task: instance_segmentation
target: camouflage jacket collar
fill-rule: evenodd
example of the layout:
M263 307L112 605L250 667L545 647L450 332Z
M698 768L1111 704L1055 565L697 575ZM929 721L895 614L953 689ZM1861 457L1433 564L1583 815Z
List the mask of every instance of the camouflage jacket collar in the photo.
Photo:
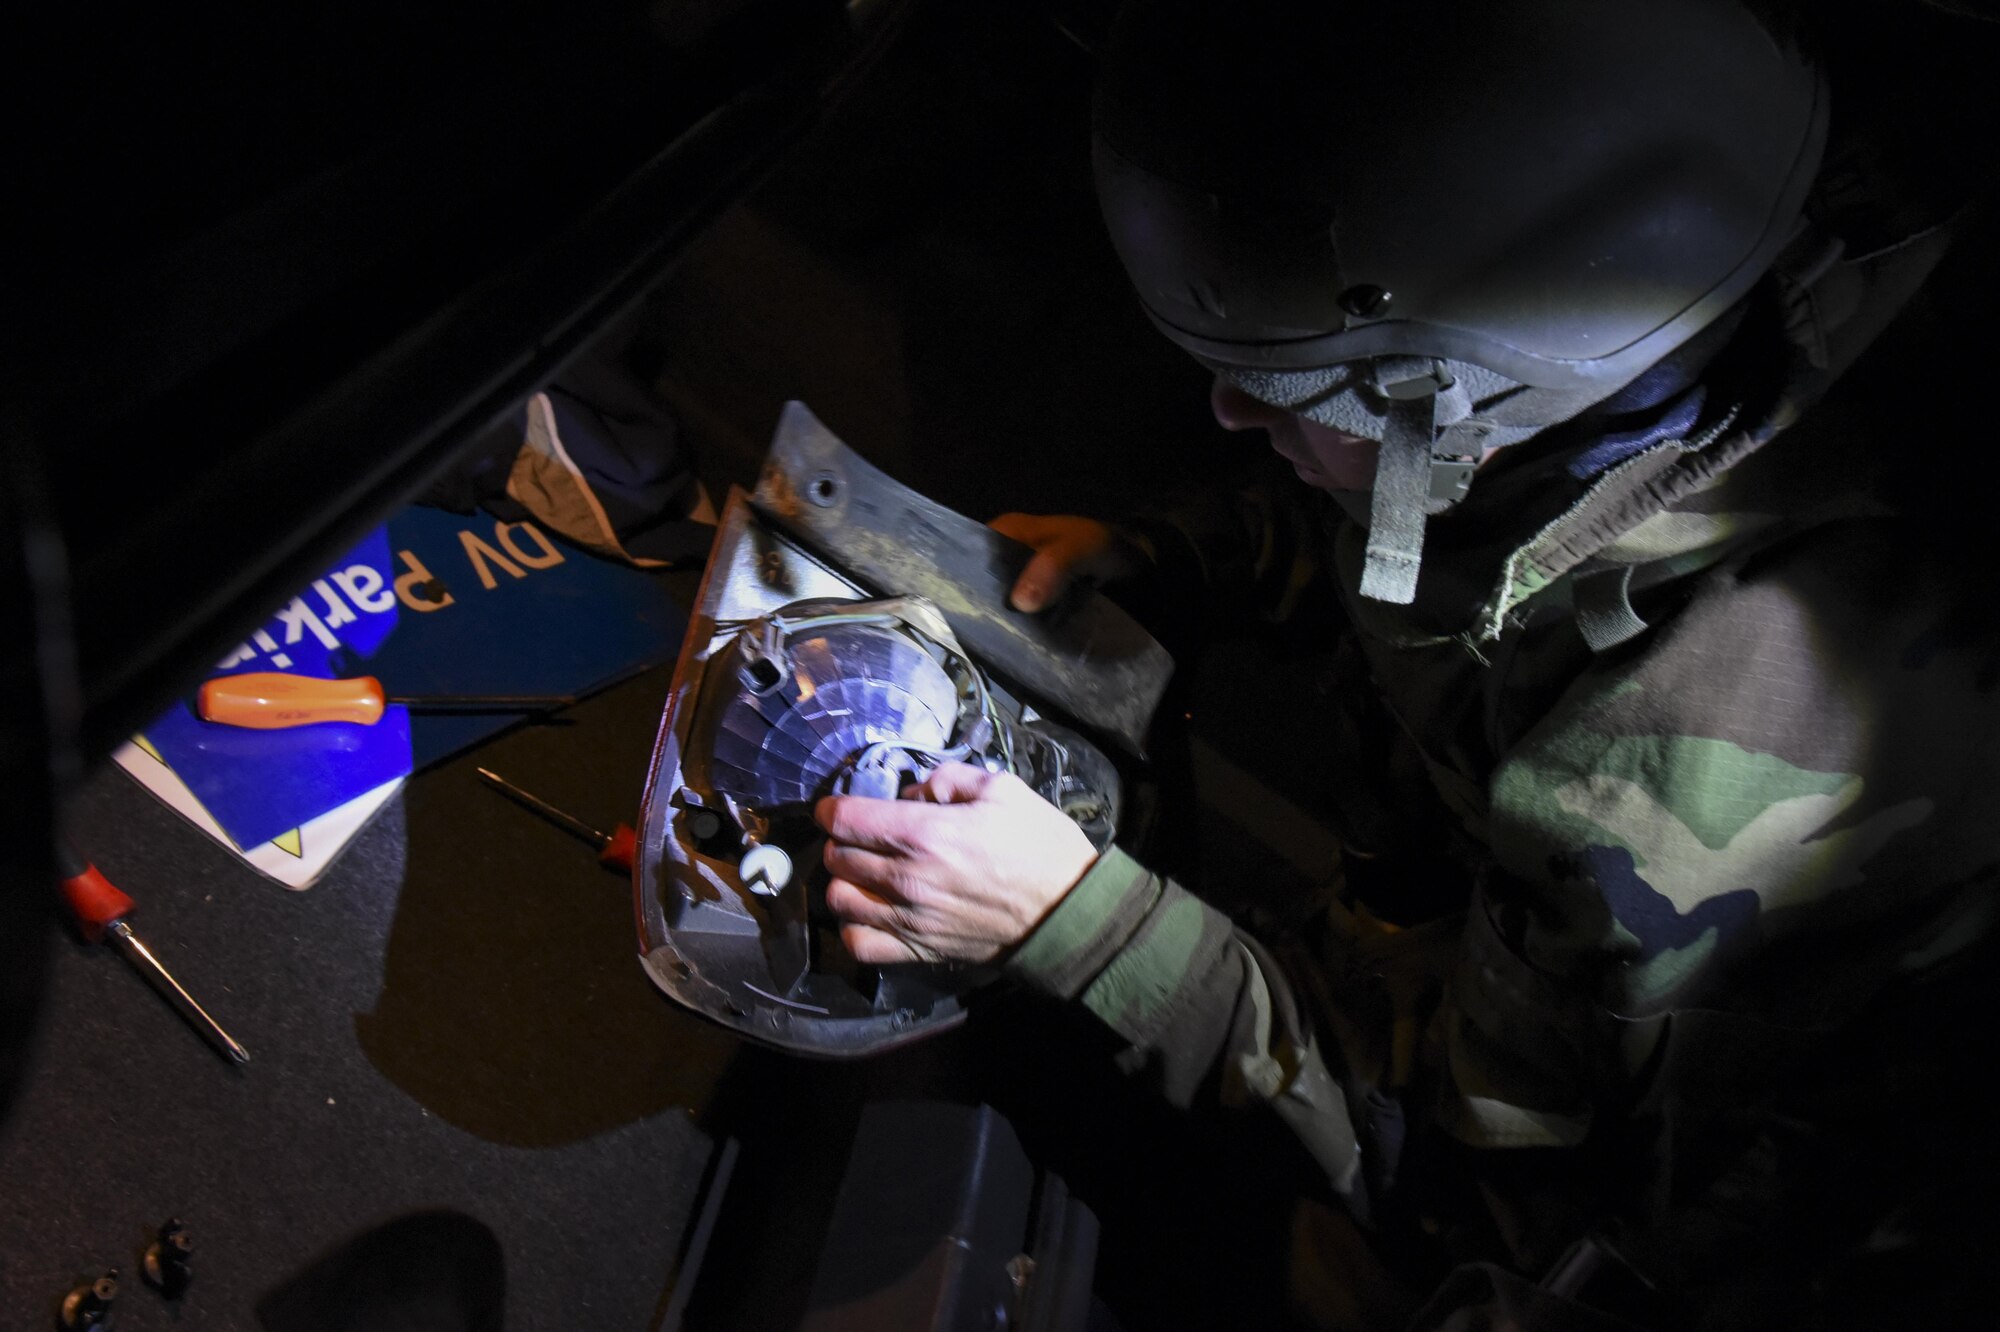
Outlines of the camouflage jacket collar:
M1741 427L1742 407L1730 404L1705 416L1686 436L1656 441L1591 477L1570 483L1560 506L1539 512L1521 500L1529 485L1550 486L1555 466L1534 467L1496 487L1483 506L1468 511L1462 531L1443 530L1433 543L1416 603L1404 608L1350 598L1350 608L1373 636L1410 647L1456 640L1475 653L1545 605L1568 606L1568 576L1615 566L1633 567L1642 581L1685 574L1719 559L1745 537L1769 525L1772 515L1729 512L1731 504L1693 503L1779 432L1769 414L1754 428ZM1350 524L1335 540L1343 584L1353 587L1360 566L1365 533Z
M1597 563L1641 567L1658 564L1682 574L1719 557L1738 538L1767 524L1760 522L1666 521L1674 518L1695 519L1681 507L1691 498L1715 487L1728 472L1776 434L1774 429L1735 429L1742 407L1731 403L1719 418L1681 438L1662 440L1595 476L1575 503L1508 553L1474 612L1469 632L1476 641L1497 641L1509 620L1565 576Z

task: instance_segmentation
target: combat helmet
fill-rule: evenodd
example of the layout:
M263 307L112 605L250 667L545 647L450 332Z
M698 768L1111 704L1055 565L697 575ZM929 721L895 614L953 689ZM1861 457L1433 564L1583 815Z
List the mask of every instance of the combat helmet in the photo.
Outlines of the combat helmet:
M1149 317L1165 334L1254 397L1381 442L1362 594L1391 603L1413 599L1425 518L1459 501L1485 451L1524 439L1611 395L1734 309L1794 235L1820 162L1828 118L1827 82L1783 11L1730 0L1532 0L1502 5L1433 0L1303 5L1272 0L1133 0L1120 10L1105 56L1094 112L1094 166L1105 223Z

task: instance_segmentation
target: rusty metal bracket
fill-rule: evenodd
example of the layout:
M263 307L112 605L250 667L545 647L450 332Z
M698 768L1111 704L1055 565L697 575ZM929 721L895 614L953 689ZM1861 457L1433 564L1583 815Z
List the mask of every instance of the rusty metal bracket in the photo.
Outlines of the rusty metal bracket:
M1130 753L1143 756L1143 739L1173 669L1172 656L1124 610L1092 588L1076 587L1054 607L1032 615L1009 609L1006 596L1031 554L1028 548L907 488L859 456L796 400L785 407L751 503L759 514L881 596L919 595L938 605L962 642L982 662L1082 728L1109 736Z

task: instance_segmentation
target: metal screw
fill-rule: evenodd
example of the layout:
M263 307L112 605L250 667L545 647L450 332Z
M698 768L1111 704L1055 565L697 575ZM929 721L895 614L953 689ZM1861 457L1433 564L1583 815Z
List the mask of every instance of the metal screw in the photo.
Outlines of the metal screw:
M1392 293L1382 287L1371 284L1358 284L1343 291L1337 299L1340 306L1349 314L1358 318L1375 319L1385 314L1394 299Z
M161 1226L155 1243L145 1252L141 1274L169 1299L175 1299L185 1292L192 1276L189 1260L192 1246L188 1230L177 1218Z

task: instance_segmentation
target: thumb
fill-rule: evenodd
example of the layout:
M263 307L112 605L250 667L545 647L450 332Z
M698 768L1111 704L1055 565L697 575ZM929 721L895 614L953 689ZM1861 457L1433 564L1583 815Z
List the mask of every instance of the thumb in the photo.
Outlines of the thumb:
M901 798L944 804L965 803L979 799L995 778L993 774L980 767L960 762L947 762L940 765L925 779L905 789Z
M1066 546L1052 546L1038 551L1030 560L1016 580L1009 599L1016 610L1033 613L1042 609L1065 591L1071 579L1072 552Z

